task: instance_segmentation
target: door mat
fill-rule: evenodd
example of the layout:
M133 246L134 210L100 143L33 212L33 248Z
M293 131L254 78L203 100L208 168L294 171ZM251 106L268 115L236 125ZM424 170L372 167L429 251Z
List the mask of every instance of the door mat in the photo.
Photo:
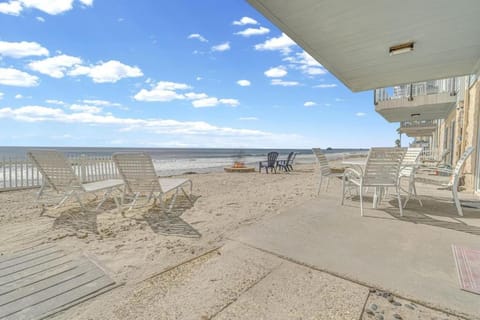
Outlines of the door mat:
M476 250L468 248L452 245L453 254L457 269L460 286L463 290L478 294L480 294L480 250Z

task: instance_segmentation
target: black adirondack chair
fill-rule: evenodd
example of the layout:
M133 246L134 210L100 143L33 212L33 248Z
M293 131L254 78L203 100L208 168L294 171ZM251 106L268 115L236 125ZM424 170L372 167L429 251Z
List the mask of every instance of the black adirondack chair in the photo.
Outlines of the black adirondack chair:
M279 160L277 162L277 166L278 168L287 172L291 170L293 170L293 168L291 165L293 160L295 156L295 152L290 152L288 155L287 159Z
M271 171L276 173L276 168L277 162L278 152L269 152L267 155L267 160L265 161L260 161L259 164L259 172L261 172L262 168L265 168L266 170L267 175L269 167Z

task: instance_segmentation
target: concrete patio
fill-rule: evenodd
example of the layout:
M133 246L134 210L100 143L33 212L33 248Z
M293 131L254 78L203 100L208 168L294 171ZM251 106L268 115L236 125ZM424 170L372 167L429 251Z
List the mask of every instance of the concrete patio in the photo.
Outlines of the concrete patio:
M460 290L455 263L452 253L452 244L480 250L480 209L465 208L464 217L458 217L454 206L451 202L450 192L446 190L439 190L437 186L419 184L417 187L425 206L421 208L416 200L411 200L404 212L404 217L399 217L399 211L394 200L383 202L378 209L371 209L371 199L366 198L365 207L365 216L361 218L358 199L347 200L344 207L340 205L340 196L337 188L321 195L315 200L310 201L297 208L288 210L270 219L239 231L231 238L247 245L334 275L365 285L388 291L421 304L473 318L480 316L480 295ZM468 197L475 201L474 196L462 193L462 198Z

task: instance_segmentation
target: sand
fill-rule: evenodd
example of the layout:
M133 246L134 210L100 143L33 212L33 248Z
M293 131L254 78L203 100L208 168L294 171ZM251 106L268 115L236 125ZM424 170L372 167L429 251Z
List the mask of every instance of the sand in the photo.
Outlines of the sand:
M54 243L69 252L86 254L101 265L112 278L123 285L103 295L58 314L57 319L253 319L374 319L376 315L369 315L365 306L374 303L386 314L394 314L392 305L385 299L377 299L367 287L310 269L232 241L229 236L244 226L270 218L289 208L316 197L317 173L313 164L298 164L293 172L276 174L214 172L206 174L190 174L182 176L193 181L193 207L186 199L178 198L174 211L166 216L159 208L144 205L120 215L112 200L107 201L104 211L83 213L74 201L56 210L50 204L42 214L42 207L35 203L35 190L12 191L0 193L0 249L2 255L24 248L43 243ZM456 319L441 312L417 306L405 319L429 317ZM331 179L331 192L340 192L340 179ZM91 196L87 206L93 209L98 202Z

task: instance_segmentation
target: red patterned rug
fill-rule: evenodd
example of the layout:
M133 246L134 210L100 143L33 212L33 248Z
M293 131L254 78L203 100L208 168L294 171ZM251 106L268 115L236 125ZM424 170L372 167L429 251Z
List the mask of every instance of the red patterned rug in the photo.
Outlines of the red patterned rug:
M458 246L452 245L453 254L455 259L460 285L463 290L478 294L480 294L480 250L476 250Z

